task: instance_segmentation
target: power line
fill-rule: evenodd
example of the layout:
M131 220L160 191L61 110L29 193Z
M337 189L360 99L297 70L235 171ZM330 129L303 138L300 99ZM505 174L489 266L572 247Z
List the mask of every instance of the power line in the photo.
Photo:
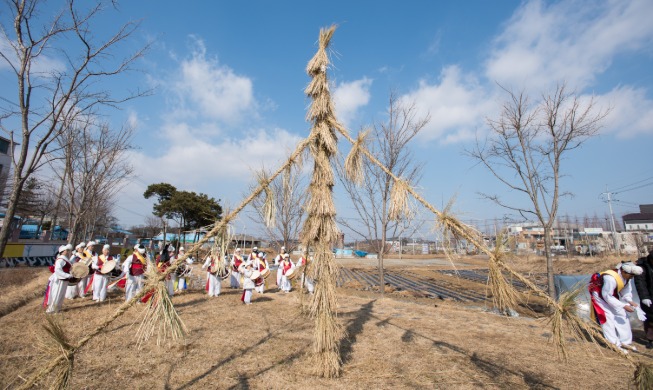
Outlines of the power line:
M635 182L615 189L613 191L614 195L615 194L619 192L624 192L629 191L640 188L642 187L632 188L628 188L637 185L641 183L646 182L650 180L653 180L653 177L648 177L648 178L641 180ZM652 183L645 184L644 186L653 185L653 181Z

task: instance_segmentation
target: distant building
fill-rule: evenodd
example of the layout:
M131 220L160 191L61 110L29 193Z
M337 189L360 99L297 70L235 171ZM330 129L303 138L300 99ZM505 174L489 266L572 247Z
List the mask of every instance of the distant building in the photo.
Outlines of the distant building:
M639 205L640 212L638 213L627 214L622 217L625 231L653 232L653 204L648 204L646 205Z
M13 150L11 148L11 141L8 139L0 136L0 207L6 208L6 197L9 192L8 183L8 179L11 173L12 161ZM19 144L14 143L14 147Z

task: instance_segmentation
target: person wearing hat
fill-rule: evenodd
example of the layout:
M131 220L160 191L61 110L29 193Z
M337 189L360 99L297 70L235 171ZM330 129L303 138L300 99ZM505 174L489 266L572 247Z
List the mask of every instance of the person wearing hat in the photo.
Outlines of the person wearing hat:
M590 317L602 327L604 337L623 351L627 353L622 347L626 347L636 350L632 345L632 333L628 313L635 313L638 307L632 300L633 277L642 274L643 269L632 262L622 262L613 270L609 270L592 275L589 285L589 290L591 298Z
M248 256L247 261L254 263L254 260L256 260L259 252L258 247L254 246L256 247L253 247L251 252Z
M86 247L83 251L78 261L84 261L89 267L89 275L83 278L81 278L78 284L78 292L80 298L84 298L90 285L91 276L93 275L93 270L91 267L92 262L96 260L98 255L94 250L95 242L91 240L86 243Z
M93 300L97 302L101 302L105 301L107 293L107 288L109 280L109 275L101 272L103 265L108 262L114 260L110 253L110 245L103 245L102 254L93 258L93 261L91 267L94 271L92 278L92 286Z
M251 299L253 291L255 284L251 277L253 273L253 268L252 263L247 263L243 271L243 293L241 297L241 300L243 303L248 305L251 304Z
M76 246L74 251L69 260L70 264L74 264L82 259L83 257L84 250L86 246L86 242L81 242ZM67 287L65 297L67 299L73 299L77 297L83 297L83 294L79 294L79 286L81 286L81 280L79 283L71 284Z
M285 246L281 246L279 254L275 257L274 261L274 265L278 267L277 269L276 278L276 283L278 287L279 291L281 288L281 283L282 273L283 275L282 269L280 266L280 264L283 260L285 253L286 255L286 250Z
M242 251L240 248L236 248L231 261L232 271L230 277L230 288L240 288L240 274L239 267L243 264Z
M221 293L221 280L218 276L218 272L220 271L218 264L218 258L220 255L216 253L210 253L206 258L202 268L207 270L207 279L205 289L209 297L218 297Z
M637 265L643 269L643 274L635 276L635 283L639 298L641 303L641 307L646 315L646 319L643 323L647 341L646 346L647 350L653 348L653 264L653 246L649 248L648 256L637 259Z
M283 259L279 266L282 272L280 289L286 293L290 292L292 287L291 282L287 277L288 271L295 268L294 264L291 260L289 254L284 254Z
M178 277L178 280L175 289L175 291L179 292L187 290L188 286L188 275L182 277ZM190 265L194 263L194 259L190 254L185 260L187 265ZM179 250L179 254L178 256L180 257L185 255L185 248L180 246Z
M269 265L267 261L264 257L263 252L258 252L257 257L253 264L253 269L261 273L268 269L269 269ZM255 285L255 291L263 295L265 288L265 279L262 275L254 281Z
M146 252L145 246L141 244L136 246L134 252L129 256L127 258L123 264L123 270L119 278L126 276L127 278L125 289L125 300L128 301L139 292L143 288L144 280L144 273L147 265Z
M72 265L69 261L69 258L72 252L72 245L68 244L59 247L52 274L50 277L44 301L44 305L47 306L46 313L50 314L59 312L61 309L68 285L69 284L68 279L72 278L71 271Z

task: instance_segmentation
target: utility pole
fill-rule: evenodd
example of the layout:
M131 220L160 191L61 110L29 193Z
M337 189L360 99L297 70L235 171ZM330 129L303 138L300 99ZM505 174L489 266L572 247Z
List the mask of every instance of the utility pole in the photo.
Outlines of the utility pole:
M606 192L600 194L601 197L604 197L604 202L608 202L610 217L611 224L613 243L615 250L619 255L621 252L617 242L616 233L616 229L614 219L613 211L611 203L612 201L612 197L613 193L608 191L608 187L606 184Z

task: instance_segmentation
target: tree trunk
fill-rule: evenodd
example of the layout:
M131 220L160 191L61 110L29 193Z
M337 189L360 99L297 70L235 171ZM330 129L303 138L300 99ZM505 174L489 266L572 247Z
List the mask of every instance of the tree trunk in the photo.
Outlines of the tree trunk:
M4 257L4 253L9 237L12 232L11 227L18 203L18 196L22 191L24 180L17 180L19 174L14 174L14 182L3 222L3 226L0 230L0 257Z
M384 297L385 290L384 271L384 263L383 265L385 250L386 234L386 230L385 226L382 230L382 239L381 246L379 252L379 274L380 288L381 296Z
M553 259L551 255L551 244L550 239L551 227L546 224L544 226L544 246L546 261L548 292L549 296L556 300L555 291L554 276L553 263Z

